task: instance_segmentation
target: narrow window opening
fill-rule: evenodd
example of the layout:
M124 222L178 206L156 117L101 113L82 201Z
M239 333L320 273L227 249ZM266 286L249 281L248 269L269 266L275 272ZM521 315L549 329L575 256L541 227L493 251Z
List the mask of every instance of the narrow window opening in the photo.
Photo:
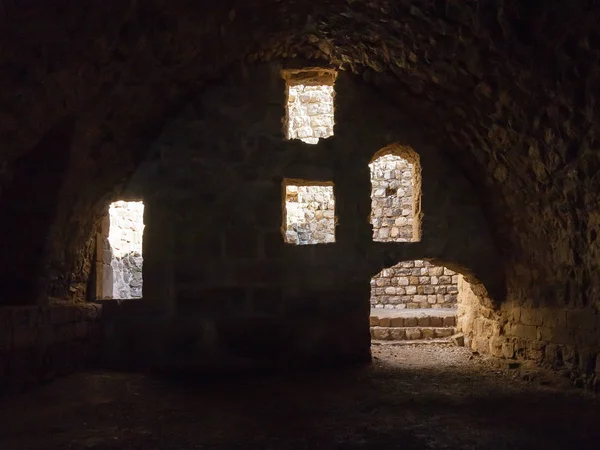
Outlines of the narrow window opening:
M378 153L369 166L370 170L372 189L371 193L372 205L370 220L373 227L373 240L380 242L408 242L420 240L420 167L417 155L410 150L397 146L391 146Z
M142 272L143 259L142 252L142 242L144 226L143 220L144 204L140 201L118 201L111 204L109 208L109 222L108 243L110 247L110 267L112 271L112 295L104 295L105 298L126 299L141 298L143 285Z
M326 70L304 70L302 71L284 71L283 75L286 80L287 94L287 100L286 135L287 139L299 139L308 144L317 144L319 140L333 136L334 118L334 88L335 72Z
M299 245L322 244L335 242L335 201L332 183L322 183L306 182L299 180L291 180L284 183L285 206L284 213L284 238L286 243Z

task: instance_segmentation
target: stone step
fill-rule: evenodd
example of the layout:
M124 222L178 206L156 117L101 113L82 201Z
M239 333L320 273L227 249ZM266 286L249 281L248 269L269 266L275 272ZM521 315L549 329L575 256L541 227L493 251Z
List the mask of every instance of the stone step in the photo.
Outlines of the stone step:
M371 345L378 346L392 346L415 345L445 345L454 346L454 344L450 338L437 338L432 339L403 340L396 341L388 340L379 340L371 339Z
M376 326L370 328L371 334L371 338L374 340L389 340L394 341L427 339L448 338L455 334L455 327L386 327Z
M428 315L416 317L380 317L372 315L370 317L370 326L373 327L398 328L421 327L452 327L456 326L456 315L436 316L430 316Z

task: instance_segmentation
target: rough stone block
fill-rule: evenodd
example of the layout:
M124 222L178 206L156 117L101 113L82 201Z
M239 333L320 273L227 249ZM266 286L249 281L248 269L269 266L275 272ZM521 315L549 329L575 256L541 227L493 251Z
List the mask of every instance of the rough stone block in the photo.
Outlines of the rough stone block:
M531 308L521 308L521 314L520 321L525 325L529 325L538 326L542 325L543 321L542 319L542 315L539 310Z
M430 328L422 328L421 330L421 334L423 339L433 339L435 336L434 329Z
M402 340L406 339L406 330L402 328L391 328L390 331L390 335L389 335L391 340Z
M418 319L415 317L408 317L404 318L404 326L407 327L416 327L418 324Z
M379 317L374 316L370 316L370 326L372 327L379 326Z
M101 316L102 310L102 305L86 305L86 307L82 309L82 313L83 319L89 321L93 321L97 320Z
M284 244L281 233L278 231L270 231L272 232L267 232L262 235L262 247L263 255L268 258L279 258L281 257Z
M421 333L421 329L417 328L407 328L406 331L406 339L408 340L412 340L421 339L422 334Z
M540 337L541 340L550 342L556 344L571 344L575 342L575 339L572 333L568 328L562 327L547 327L543 326L539 327Z
M35 344L38 334L37 329L33 327L21 326L17 327L13 330L12 345L14 349L19 349L31 347Z
M386 327L373 327L372 330L372 335L373 339L380 340L388 340L390 336L390 329Z
M391 319L388 317L381 317L379 320L379 326L382 327L390 327L391 325Z
M586 309L579 309L575 310L567 310L567 327L573 329L590 330L594 330L596 326L596 315L593 311Z
M540 308L539 313L541 316L543 326L552 327L567 327L567 312L565 309L557 308Z
M429 273L431 276L435 276L436 278L443 275L443 267L433 266L431 267L429 267Z
M430 326L430 317L426 316L424 317L419 317L418 320L418 326L422 327L426 327Z
M438 338L444 338L452 336L455 332L454 328L436 328L435 331L435 337Z
M81 322L74 324L74 335L75 337L80 339L86 337L89 333L91 328L89 323L85 322Z
M504 357L509 359L514 357L515 355L515 347L513 342L507 341L505 338L503 343L502 343L500 356Z
M261 314L275 314L279 312L283 304L282 300L283 296L282 288L275 286L273 287L263 287L255 288L252 292L252 305L254 312Z
M512 332L515 336L520 338L534 340L538 338L538 331L537 327L530 325L517 324L512 327Z
M438 317L435 316L431 317L430 318L430 326L435 327L439 327L443 326L443 323L444 321L442 317Z
M2 352L8 353L12 345L12 329L8 327L0 327L0 353L4 353Z
M420 285L426 285L430 284L430 277L426 276L423 276L419 277L418 281Z
M390 322L391 322L390 326L393 327L404 327L404 318L402 317L394 317L393 319L392 317Z
M464 334L460 333L459 333L451 336L451 339L454 344L461 347L464 346L465 342L465 338Z
M451 327L456 326L456 317L454 316L448 316L443 318L443 325L447 327Z
M454 295L448 294L444 296L444 303L456 303L457 299L458 298Z
M255 258L258 254L259 245L257 233L253 231L243 228L234 228L226 231L225 236L225 240L226 256L233 258Z
M65 324L59 325L54 327L54 336L55 342L66 342L74 339L75 335L75 328L73 324Z
M414 302L417 303L427 303L427 296L423 295L415 295L414 298Z

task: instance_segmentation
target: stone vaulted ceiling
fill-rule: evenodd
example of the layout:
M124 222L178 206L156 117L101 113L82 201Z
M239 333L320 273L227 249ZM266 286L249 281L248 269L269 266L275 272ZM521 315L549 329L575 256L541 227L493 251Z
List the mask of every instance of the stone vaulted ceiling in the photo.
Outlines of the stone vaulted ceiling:
M600 7L593 1L442 0L396 1L339 0L107 1L25 1L2 3L0 45L0 208L12 208L12 202L2 200L3 193L26 183L44 193L46 178L24 177L38 160L32 150L52 131L68 122L75 128L65 168L54 180L61 190L56 199L40 200L40 209L55 203L37 231L47 232L48 260L60 280L55 296L86 271L84 259L76 254L89 240L91 230L108 198L134 169L163 123L194 93L232 64L291 58L321 61L352 72L373 86L374 95L383 94L413 115L416 123L430 131L432 139L443 146L478 189L512 280L513 295L536 292L537 296L585 302L597 289L590 274L598 270L598 246L596 238L600 222L596 100L599 84L600 33L597 29ZM23 263L37 251L19 244ZM533 282L541 282L546 287L532 288Z

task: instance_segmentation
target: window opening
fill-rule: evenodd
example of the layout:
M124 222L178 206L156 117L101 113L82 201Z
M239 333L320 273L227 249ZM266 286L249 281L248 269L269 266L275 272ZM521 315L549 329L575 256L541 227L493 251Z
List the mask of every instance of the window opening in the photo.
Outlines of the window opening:
M286 133L287 139L299 139L308 144L317 144L319 140L333 136L334 116L334 83L336 72L324 70L307 70L305 71L284 71L284 75L287 85L287 104Z
M144 204L140 201L118 201L111 204L109 208L109 223L108 243L110 247L110 267L112 271L112 295L103 295L108 298L122 299L141 298L143 285L142 272L143 261L142 250L142 242L144 226L143 220Z
M298 245L331 243L335 242L335 203L332 183L310 184L306 182L291 181L284 184L285 198L284 224L285 234L285 242Z
M369 164L372 188L371 192L372 206L370 220L373 227L373 240L380 242L405 242L418 241L420 237L420 219L419 215L420 205L420 170L417 157L409 150L402 149L402 155L395 154L394 150L384 149L384 153L376 158Z

